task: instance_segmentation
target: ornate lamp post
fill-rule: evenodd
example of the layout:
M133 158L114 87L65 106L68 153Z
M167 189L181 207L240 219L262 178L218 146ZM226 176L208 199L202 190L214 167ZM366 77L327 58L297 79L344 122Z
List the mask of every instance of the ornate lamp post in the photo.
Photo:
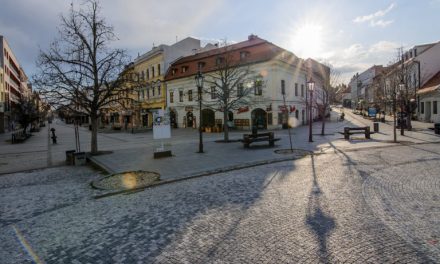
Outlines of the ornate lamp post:
M202 126L202 91L204 79L204 77L200 71L199 70L197 74L195 77L196 85L198 90L199 110L199 116L200 114L199 121L199 149L198 153L204 153L203 149L203 145Z
M404 86L405 86L403 81L401 81L399 85L400 101L400 128L401 128L400 132L403 137L404 134L404 124L403 107L403 98Z
M311 77L310 79L307 83L307 87L310 93L310 101L309 108L310 106L309 113L309 142L313 142L312 133L312 124L313 120L312 115L312 111L313 93L315 84Z

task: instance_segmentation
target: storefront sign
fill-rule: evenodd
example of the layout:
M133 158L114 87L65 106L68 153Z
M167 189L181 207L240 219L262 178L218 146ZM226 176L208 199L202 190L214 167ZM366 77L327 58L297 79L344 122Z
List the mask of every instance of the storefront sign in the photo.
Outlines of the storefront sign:
M368 108L368 116L371 117L375 117L377 113L377 109L373 107L369 107L371 108Z
M240 107L237 112L239 113L248 112L249 111L249 107L247 106L245 107Z

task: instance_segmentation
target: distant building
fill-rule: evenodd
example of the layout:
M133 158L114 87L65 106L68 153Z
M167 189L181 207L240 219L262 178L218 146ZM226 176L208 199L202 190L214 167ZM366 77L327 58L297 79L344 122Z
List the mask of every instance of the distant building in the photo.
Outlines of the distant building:
M418 113L419 119L428 122L440 123L440 111L439 107L440 97L440 71L434 76L416 92L419 100L419 109Z
M28 85L28 78L23 70L4 36L0 36L0 112L0 133L5 133L3 132L13 129L15 118L13 111L17 106L21 97L24 96L30 96L32 93L30 85Z

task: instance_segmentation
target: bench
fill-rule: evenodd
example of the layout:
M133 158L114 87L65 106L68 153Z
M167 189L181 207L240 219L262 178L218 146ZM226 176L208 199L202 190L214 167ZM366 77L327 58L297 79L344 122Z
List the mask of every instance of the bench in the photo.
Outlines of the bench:
M24 129L16 129L18 130L14 130L11 134L12 138L11 137L11 142L12 144L17 143L23 142L24 141L30 137L30 135L25 133Z
M272 147L274 146L274 142L280 140L280 138L275 138L273 132L266 132L268 133L244 134L243 135L243 139L242 141L245 148L249 148L250 144L254 142L258 142L267 141L269 142L269 146Z
M368 126L366 127L344 127L344 133L343 131L344 139L349 140L350 136L350 135L357 134L365 134L365 138L368 139L370 139L370 135L373 134L374 134L374 132L370 132L370 127Z

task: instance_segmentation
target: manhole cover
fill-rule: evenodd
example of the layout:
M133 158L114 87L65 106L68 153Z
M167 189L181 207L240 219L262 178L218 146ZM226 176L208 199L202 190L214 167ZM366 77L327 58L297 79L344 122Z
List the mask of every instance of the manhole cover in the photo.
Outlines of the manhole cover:
M99 189L110 190L126 190L133 189L150 185L155 182L160 181L160 175L154 172L140 171L132 171L128 172L114 174L92 182L92 186Z
M298 158L304 157L304 156L312 154L312 152L307 150L301 149L278 149L274 151L276 154L287 155L292 155Z

